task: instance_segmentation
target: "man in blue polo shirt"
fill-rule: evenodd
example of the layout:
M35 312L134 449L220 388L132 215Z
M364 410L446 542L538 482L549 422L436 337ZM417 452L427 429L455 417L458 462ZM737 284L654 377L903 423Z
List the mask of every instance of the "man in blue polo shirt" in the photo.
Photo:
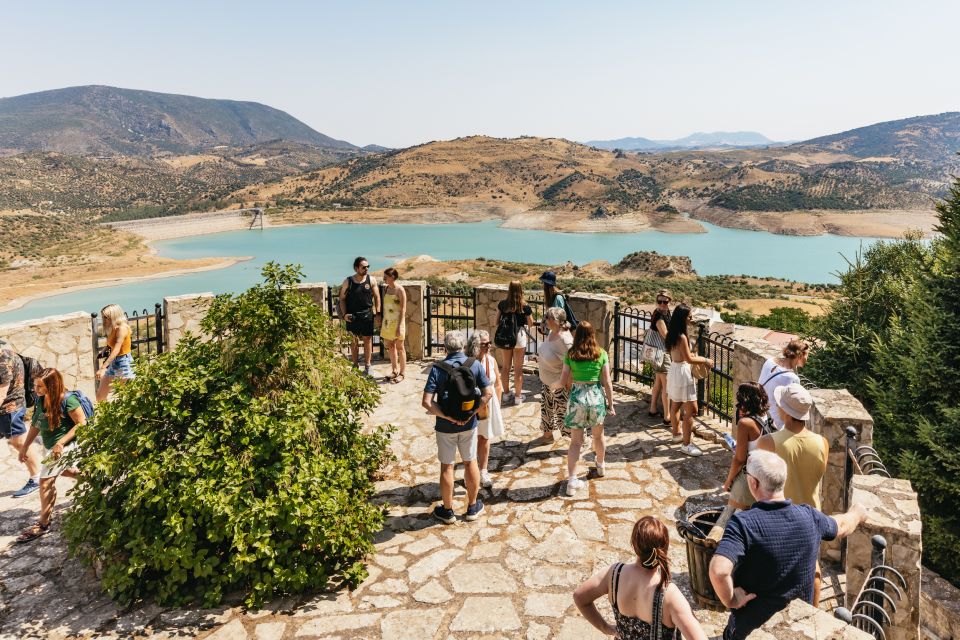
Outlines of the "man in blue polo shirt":
M724 640L743 640L794 599L800 598L813 605L814 577L821 541L842 538L853 532L867 514L861 505L855 505L845 514L828 516L809 505L796 505L784 498L783 489L787 475L786 463L774 453L756 449L748 458L746 474L751 493L757 501L750 509L736 513L728 523L710 565L710 579L720 601L732 611L723 635Z
M433 366L428 376L422 399L422 405L428 413L436 416L435 428L438 450L438 458L441 465L440 484L442 505L437 505L433 512L434 517L446 524L453 524L456 518L453 508L454 469L458 450L464 465L464 481L468 499L465 520L470 521L476 520L484 509L483 502L478 496L480 484L480 475L477 463L477 417L475 411L462 421L445 415L435 395L444 388L448 375L440 366ZM462 332L446 332L444 343L447 356L443 362L454 367L464 366L468 359L464 351L466 338ZM481 392L480 402L485 405L492 398L493 388L481 364L474 360L470 368Z

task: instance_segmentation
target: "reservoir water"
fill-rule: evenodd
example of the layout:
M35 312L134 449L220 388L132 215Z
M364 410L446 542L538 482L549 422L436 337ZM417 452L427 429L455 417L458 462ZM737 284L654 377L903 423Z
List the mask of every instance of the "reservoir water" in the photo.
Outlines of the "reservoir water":
M339 284L352 270L352 261L358 254L367 257L375 273L403 258L425 254L441 260L482 257L543 264L584 263L601 259L615 263L633 251L650 250L664 254L689 256L699 275L742 275L770 276L813 283L837 282L835 273L846 269L845 257L850 259L877 239L828 235L801 237L723 228L701 222L708 233L677 234L658 232L577 234L500 228L498 220L483 223L376 225L326 224L268 228L263 230L236 231L153 243L161 255L173 258L253 256L251 260L223 269L78 291L36 300L19 309L0 314L0 323L77 311L98 311L106 303L117 303L129 311L150 308L165 296L211 291L216 293L240 291L259 281L261 266L268 261L302 264L308 280Z

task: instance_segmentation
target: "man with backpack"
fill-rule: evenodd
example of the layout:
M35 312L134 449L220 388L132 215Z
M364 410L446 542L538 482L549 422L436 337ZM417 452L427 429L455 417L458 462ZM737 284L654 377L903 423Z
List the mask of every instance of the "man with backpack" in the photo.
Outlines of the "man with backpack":
M435 506L433 516L446 524L453 524L456 519L453 506L454 468L458 451L464 464L464 481L467 493L467 510L464 517L467 521L475 521L484 510L483 502L478 496L480 485L480 475L477 463L477 411L493 397L493 388L480 362L466 356L464 352L466 341L462 332L448 332L443 339L447 357L431 368L423 393L422 404L429 414L436 416L435 427L439 461L441 466L440 483L442 504Z
M6 439L10 447L19 454L27 433L27 428L25 418L28 405L33 406L33 395L27 393L27 387L32 385L32 379L28 379L24 359L6 342L0 339L0 438ZM40 489L40 458L36 448L29 447L23 460L29 474L28 481L22 488L12 494L14 498L24 497Z

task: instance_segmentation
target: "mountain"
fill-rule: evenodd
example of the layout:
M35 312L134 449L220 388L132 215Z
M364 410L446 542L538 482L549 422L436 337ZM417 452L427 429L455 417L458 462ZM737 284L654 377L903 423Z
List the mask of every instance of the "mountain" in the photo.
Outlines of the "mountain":
M611 140L601 140L589 141L584 144L598 148L611 150L618 149L625 151L650 151L687 150L730 147L734 148L763 146L777 144L760 133L752 132L714 132L710 133L698 132L682 138L671 140L655 140L639 137L630 137Z
M119 155L143 157L164 153L190 153L223 145L237 147L282 140L327 148L352 150L356 148L348 142L337 140L316 131L283 111L259 103L201 98L190 96L91 85L53 90L0 99L0 156L33 151L54 151L74 155Z
M960 112L948 112L935 115L921 116L880 123L854 129L840 133L816 138L792 145L796 149L816 149L849 154L859 158L898 159L908 161L918 161L939 164L954 164L960 151Z

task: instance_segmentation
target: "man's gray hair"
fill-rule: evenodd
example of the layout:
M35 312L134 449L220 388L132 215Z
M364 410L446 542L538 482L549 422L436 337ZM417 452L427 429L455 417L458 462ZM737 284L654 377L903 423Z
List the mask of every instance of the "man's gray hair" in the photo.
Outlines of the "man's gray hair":
M448 354L460 352L464 350L466 342L465 334L459 330L445 333L444 342L445 349Z
M782 492L787 478L787 463L775 453L769 451L757 449L750 453L746 465L746 472L757 480L762 491L773 496Z
M467 343L466 350L466 356L474 358L479 358L481 354L481 342L490 340L489 332L481 329L473 331Z

